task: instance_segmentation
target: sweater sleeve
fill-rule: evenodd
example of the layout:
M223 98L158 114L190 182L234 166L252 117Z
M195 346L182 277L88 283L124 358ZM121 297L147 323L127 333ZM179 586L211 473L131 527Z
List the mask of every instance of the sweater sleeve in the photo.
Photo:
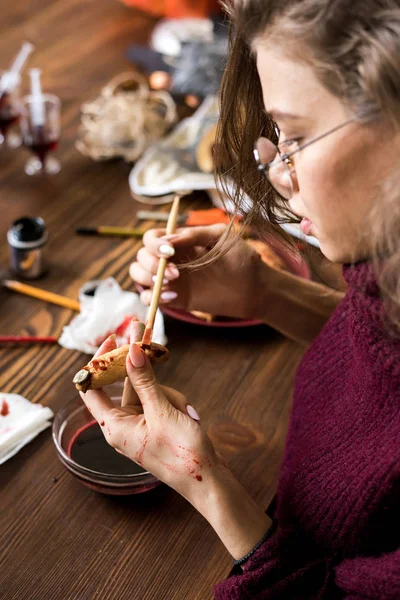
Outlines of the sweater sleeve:
M214 587L215 600L286 600L291 597L300 600L332 599L349 600L400 600L400 549L377 557L361 557L345 559L338 563L331 556L324 556L307 546L306 541L297 539L294 535L285 539L278 534L266 542L248 562L242 574L233 576Z
M345 591L345 600L396 600L400 598L400 549L390 553L384 554L379 557L362 557L351 559L347 559L340 563L336 568L336 577L335 582L339 589Z
M297 600L312 600L319 597L329 577L328 573L331 561L325 557L316 555L312 553L305 540L300 541L294 532L285 532L279 531L265 542L247 562L243 573L232 576L214 587L214 596L216 600L286 600L291 597Z

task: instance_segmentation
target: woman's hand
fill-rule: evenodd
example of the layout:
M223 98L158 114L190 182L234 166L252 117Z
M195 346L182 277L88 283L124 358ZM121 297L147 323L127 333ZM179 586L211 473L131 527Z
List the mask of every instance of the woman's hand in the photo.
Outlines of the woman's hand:
M216 473L223 461L216 453L210 440L200 425L198 413L189 405L184 395L173 389L158 385L148 358L138 345L133 343L143 336L143 324L134 321L131 326L131 346L127 361L128 377L125 382L121 408L116 408L104 390L89 391L81 396L101 427L108 443L118 451L137 463L192 502L196 504L196 494L200 494L200 490ZM107 353L116 347L115 338L111 337L102 345L97 354Z
M108 443L121 453L142 466L182 495L207 519L234 558L241 558L261 539L271 522L264 512L251 498L228 469L224 461L215 451L210 440L202 428L196 411L178 391L158 385L148 359L139 346L133 343L142 337L143 325L134 321L131 326L131 348L127 360L128 377L125 382L121 408L117 408L103 390L93 390L81 395L86 405L101 427ZM115 336L110 336L99 349L97 355L111 351L116 347Z
M262 295L260 288L260 269L268 269L259 256L247 243L241 240L225 255L211 265L197 270L179 272L177 265L203 256L212 248L225 232L226 225L216 225L178 229L175 235L165 236L165 230L155 229L146 232L143 239L144 246L138 252L136 261L130 266L130 274L133 280L146 288L152 288L153 278L156 273L160 258L166 256L172 259L166 269L164 289L161 298L161 303L167 303L174 307L205 312L217 315L248 319L255 318L258 313ZM140 295L144 304L149 304L151 299L151 290L147 289Z

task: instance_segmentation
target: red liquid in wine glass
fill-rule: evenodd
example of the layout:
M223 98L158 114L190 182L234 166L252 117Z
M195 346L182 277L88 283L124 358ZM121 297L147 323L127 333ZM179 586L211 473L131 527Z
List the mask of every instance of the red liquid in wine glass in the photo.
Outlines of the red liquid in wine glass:
M15 107L10 103L9 98L9 94L5 93L0 97L0 133L5 137L10 126L18 121L20 117L19 113L17 113Z
M58 147L59 140L53 137L41 126L31 127L29 138L25 140L25 146L28 148L38 156L39 160L43 163L48 152L54 151Z

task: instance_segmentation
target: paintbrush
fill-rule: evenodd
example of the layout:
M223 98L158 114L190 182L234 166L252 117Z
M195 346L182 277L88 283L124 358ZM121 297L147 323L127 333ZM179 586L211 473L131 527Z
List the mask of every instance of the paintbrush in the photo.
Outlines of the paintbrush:
M152 336L155 318L159 303L164 277L165 270L168 262L168 258L161 258L159 262L157 273L150 306L145 329L141 344L143 348L149 348L151 343ZM171 235L175 232L180 200L181 195L177 194L174 199L167 223L166 232L167 235Z

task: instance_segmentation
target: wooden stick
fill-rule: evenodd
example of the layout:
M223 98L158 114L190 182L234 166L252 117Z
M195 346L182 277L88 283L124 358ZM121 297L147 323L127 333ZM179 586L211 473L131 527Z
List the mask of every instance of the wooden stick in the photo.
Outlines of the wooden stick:
M150 346L153 332L155 318L159 303L164 277L165 270L168 262L168 258L161 258L159 264L156 277L156 281L153 290L152 297L144 334L142 340L142 347L148 348ZM181 194L177 194L174 199L167 223L166 231L166 235L170 235L175 232Z
M4 280L2 285L13 291L36 298L41 300L67 308L75 311L80 312L80 305L78 301L38 288L12 280Z

